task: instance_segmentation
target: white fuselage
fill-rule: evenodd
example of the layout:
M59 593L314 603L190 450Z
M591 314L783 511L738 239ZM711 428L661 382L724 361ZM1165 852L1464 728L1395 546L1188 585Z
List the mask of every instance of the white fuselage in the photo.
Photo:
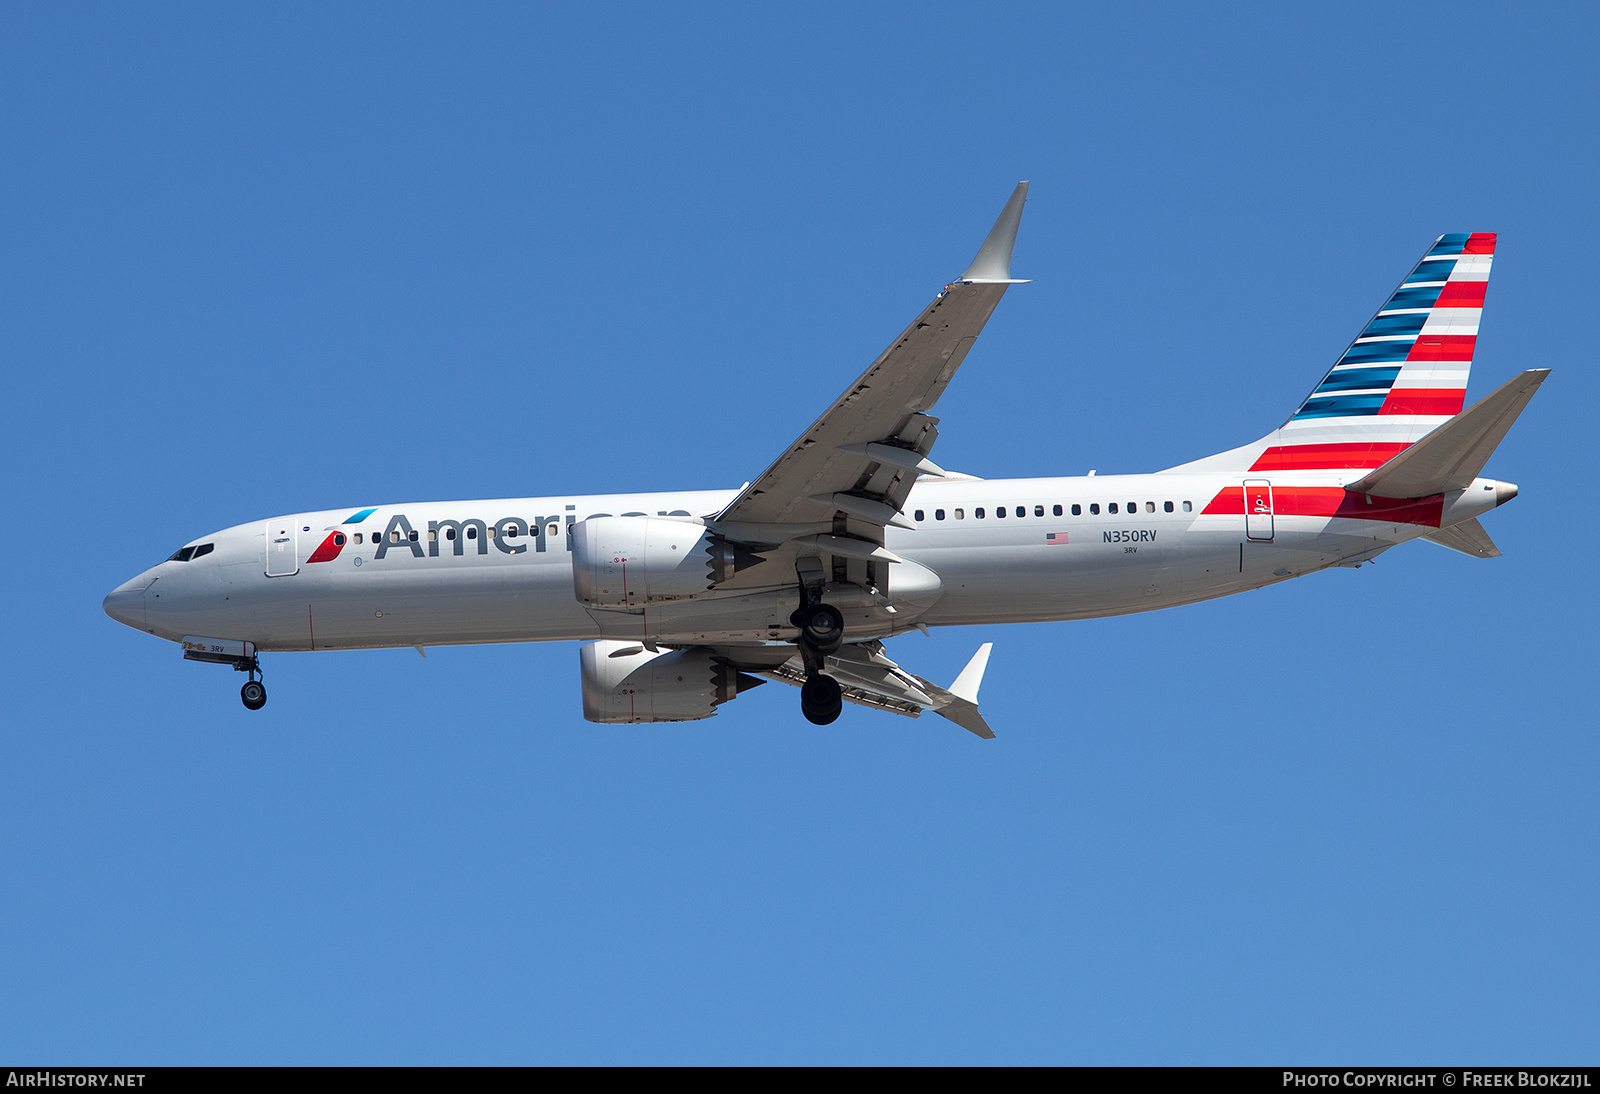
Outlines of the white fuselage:
M793 643L796 634L787 617L799 601L792 568L765 566L706 594L638 611L589 610L575 598L569 527L596 515L668 517L695 531L739 492L724 490L423 503L306 513L229 528L203 540L214 548L193 561L165 561L112 592L106 610L129 625L175 642L191 634L253 642L261 651L373 648L503 642L645 638L667 643ZM839 586L849 639L879 638L918 626L977 625L1101 617L1163 608L1252 589L1331 566L1355 564L1397 544L1488 511L1507 495L1489 479L1442 498L1400 503L1346 494L1340 487L1361 471L1262 474L1250 483L1270 482L1272 493L1246 517L1242 475L1189 473L997 480L935 479L918 482L903 510L916 529L888 528L884 546L913 565L886 565L888 589ZM896 570L937 574L936 584L896 596ZM391 530L396 515L402 515L417 539ZM335 532L347 540L333 551Z

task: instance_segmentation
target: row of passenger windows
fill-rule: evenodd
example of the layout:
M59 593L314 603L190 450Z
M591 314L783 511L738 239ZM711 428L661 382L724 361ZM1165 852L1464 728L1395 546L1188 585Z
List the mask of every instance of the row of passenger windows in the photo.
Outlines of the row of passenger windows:
M205 543L195 546L187 546L175 552L167 561L187 562L205 556L214 550L214 543Z
M515 526L500 531L494 527L488 527L485 532L489 538L518 538L521 534ZM475 525L464 528L465 539L474 540L478 538L478 530ZM444 537L446 541L454 541L457 537L456 528L445 528ZM395 543L403 542L400 530L394 530L389 533L390 542ZM559 534L559 523L550 523L547 534L554 536ZM364 533L353 533L354 544L359 545L364 543ZM373 532L370 537L372 543L381 543L382 533ZM418 531L411 531L408 536L409 541L416 542L420 539ZM431 529L428 533L428 541L433 542L438 539L438 533ZM539 532L536 525L527 534L537 536Z
M182 548L169 557L168 561L186 562L205 556L214 550L213 542ZM488 537L517 538L521 533L513 526L502 531L492 526L486 529ZM463 530L468 541L477 539L477 527L470 525ZM402 533L397 529L388 533L391 543L402 543ZM951 513L956 521L966 519L965 508L954 508ZM1014 506L1014 514L1018 519L1027 516L1028 506ZM993 514L996 519L1006 518L1008 512L1005 506L997 506ZM1045 517L1045 505L1037 504L1032 507L1034 517ZM447 542L456 540L456 528L446 528L443 533ZM972 514L975 519L986 519L986 507L976 507ZM1114 515L1119 514L1119 503L1112 502L1107 504L1107 513ZM1089 503L1088 508L1090 515L1100 515L1100 503ZM1080 503L1070 506L1073 517L1083 515L1083 507ZM1063 504L1056 504L1051 507L1053 516L1064 516ZM1126 513L1137 514L1139 506L1137 502L1127 502ZM934 520L946 520L946 509L934 509ZM1155 513L1157 502L1148 501L1143 504L1146 513ZM1164 513L1173 513L1175 509L1173 501L1165 501L1162 505ZM551 523L547 531L551 537L559 534L560 524ZM355 545L364 544L364 533L358 532L352 534ZM914 519L920 522L926 519L925 510L919 509L914 511ZM419 541L419 533L413 529L406 538L411 542ZM370 534L371 543L379 543L383 534L375 532ZM1192 512L1191 501L1182 501L1182 512ZM343 533L335 536L336 545L344 546ZM428 536L430 542L437 540L437 532L430 530ZM528 534L538 536L538 527L533 526Z
M1028 516L1028 506L1018 505L1012 511L1016 518ZM998 519L1007 517L1008 509L1004 506L994 507L993 516ZM1139 503L1135 501L1126 502L1126 513L1133 514L1139 513ZM1175 513L1175 504L1172 500L1160 503L1162 512ZM1037 504L1032 507L1033 517L1045 517L1045 505ZM1084 508L1083 504L1071 504L1070 511L1073 516L1083 516ZM1087 508L1090 515L1098 515L1102 512L1100 503L1089 503ZM1143 503L1145 513L1157 513L1157 502L1147 501ZM976 507L972 513L973 519L986 519L986 508ZM1111 502L1106 505L1106 513L1113 515L1119 514L1119 503ZM963 520L966 516L965 508L953 508L952 513L955 520ZM1058 517L1065 515L1062 503L1051 506L1051 514ZM934 520L941 521L946 520L946 510L941 508L933 511ZM926 519L924 509L914 510L914 519L920 522ZM1182 512L1192 512L1192 502L1181 501Z

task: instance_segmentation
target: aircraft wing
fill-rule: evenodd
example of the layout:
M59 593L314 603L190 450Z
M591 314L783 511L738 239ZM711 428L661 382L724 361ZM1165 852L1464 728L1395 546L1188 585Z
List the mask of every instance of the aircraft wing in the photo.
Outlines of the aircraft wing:
M884 654L882 642L847 644L826 658L824 670L840 684L843 700L916 718L929 710L983 738L992 739L995 735L978 710L977 695L993 644L984 643L947 690L901 668ZM761 676L798 687L804 683L807 673L799 653L784 663L771 668L750 670Z
M927 414L943 392L1010 284L1010 260L1029 183L1019 183L974 261L960 279L951 283L833 404L765 472L742 491L715 519L725 524L792 525L826 523L840 514L856 522L855 530L881 545L886 524L912 527L899 512L918 474L946 474L926 458L937 436L937 420Z

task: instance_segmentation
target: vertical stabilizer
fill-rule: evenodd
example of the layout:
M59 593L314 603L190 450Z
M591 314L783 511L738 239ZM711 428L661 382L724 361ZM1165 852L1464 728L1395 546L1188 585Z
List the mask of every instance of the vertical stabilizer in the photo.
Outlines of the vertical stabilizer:
M1440 237L1380 308L1285 425L1255 443L1172 469L1187 471L1257 471L1363 469L1376 468L1462 410L1496 241L1494 233L1452 233Z

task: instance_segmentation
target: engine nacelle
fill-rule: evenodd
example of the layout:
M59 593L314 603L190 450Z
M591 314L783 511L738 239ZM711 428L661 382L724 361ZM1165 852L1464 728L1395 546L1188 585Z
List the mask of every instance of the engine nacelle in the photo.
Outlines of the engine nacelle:
M703 594L711 587L709 541L714 537L701 525L675 520L646 517L594 517L575 524L572 534L572 556L575 596L586 606L605 608L626 608L689 598Z
M584 718L594 723L627 724L699 720L716 714L715 706L732 699L741 691L766 682L715 662L709 650L700 648L652 653L636 642L603 640L584 645L580 650Z
M698 597L749 565L762 561L760 557L729 543L697 524L660 517L593 517L572 527L572 555L575 595L586 606L601 608L628 608Z

